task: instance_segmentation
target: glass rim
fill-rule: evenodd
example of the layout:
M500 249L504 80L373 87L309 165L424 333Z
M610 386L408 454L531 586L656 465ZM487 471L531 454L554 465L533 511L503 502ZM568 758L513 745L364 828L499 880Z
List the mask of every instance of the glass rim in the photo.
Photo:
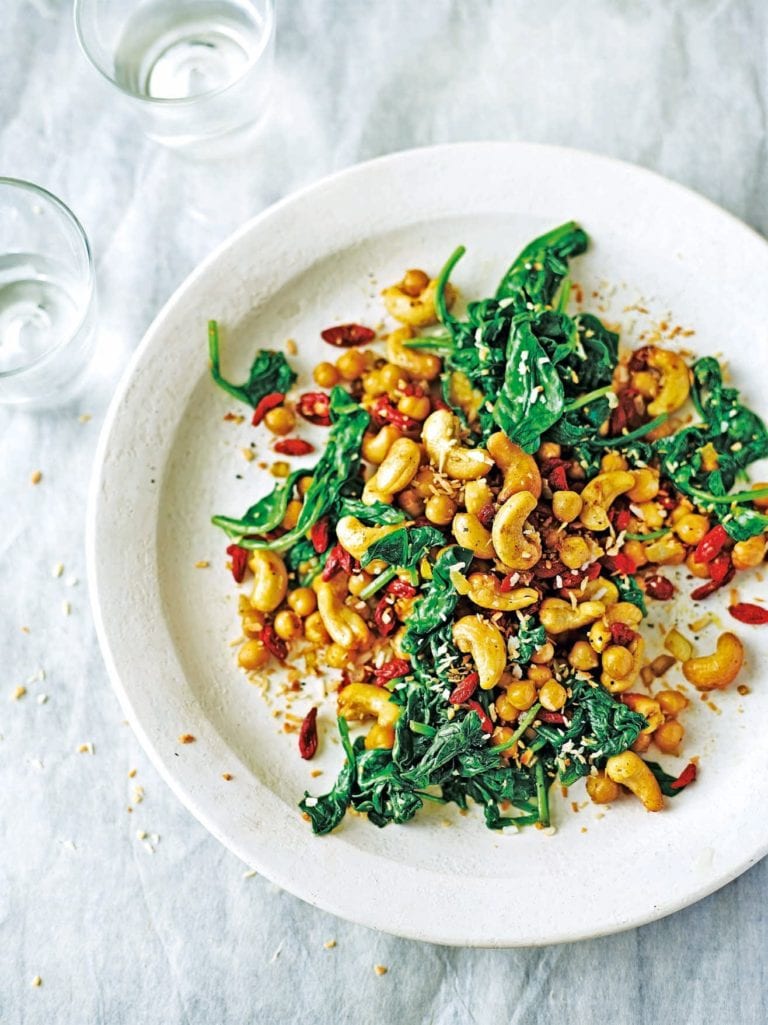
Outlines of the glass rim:
M91 66L99 73L102 78L132 100L144 104L148 107L182 108L186 106L191 106L198 102L222 95L241 83L246 74L254 67L263 54L275 30L274 0L264 0L267 13L267 29L258 50L235 79L223 86L190 97L157 97L141 95L122 85L105 68L96 58L86 42L81 20L86 0L74 0L73 13L75 32L81 51Z
M86 256L87 276L86 280L87 292L79 318L70 331L49 348L28 362L8 370L0 370L0 380L21 376L50 358L80 333L88 317L93 303L95 284L95 266L90 242L81 222L70 208L57 196L45 188L27 180L4 176L0 176L0 192L5 187L16 190L32 193L57 209L72 226Z

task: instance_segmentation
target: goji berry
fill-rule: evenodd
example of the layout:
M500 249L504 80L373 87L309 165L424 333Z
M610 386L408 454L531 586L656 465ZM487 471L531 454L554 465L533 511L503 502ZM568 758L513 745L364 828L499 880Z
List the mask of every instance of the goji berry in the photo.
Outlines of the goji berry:
M615 530L619 532L626 530L630 523L631 517L631 513L628 507L624 506L613 507L609 512L609 519Z
M314 451L314 446L309 442L303 439L282 439L274 443L274 451L278 453L293 456L300 456L308 454Z
M623 552L619 552L613 559L613 564L616 572L621 575L634 574L638 566L630 556Z
M310 533L310 539L316 553L321 554L328 550L330 542L330 527L328 517L324 517L312 526Z
M659 574L646 576L644 581L646 593L651 597L658 600L670 600L674 594L675 588L671 581Z
M284 661L287 658L288 650L286 642L277 635L272 624L267 623L263 628L260 635L260 639L271 654L280 661Z
M420 425L418 421L400 412L385 394L375 399L370 408L371 415L375 425L380 427L388 422L405 433L419 429Z
M449 696L449 702L453 704L462 704L469 701L479 684L479 674L474 671L465 677L454 689Z
M550 474L548 480L551 489L560 491L568 489L568 484L565 466L564 464L555 467Z
M730 555L726 552L721 552L708 562L708 570L710 579L721 585L732 567L732 563Z
M232 544L227 547L226 552L231 558L231 571L234 579L237 583L241 583L244 577L249 555L248 550L236 544Z
M537 714L536 718L545 723L557 725L565 725L566 719L562 712L558 712L545 710L541 709Z
M406 676L410 673L411 669L410 663L406 660L401 658L395 658L374 669L373 674L377 685L382 686L391 680Z
M331 550L327 558L322 574L323 581L329 581L337 572L342 571L348 573L352 573L352 556L340 545L336 545Z
M683 789L691 783L695 781L697 777L697 767L695 763L690 762L673 783L670 784L670 788L674 790L679 790Z
M369 343L375 339L375 332L371 329L355 323L348 323L321 330L321 337L327 343L337 347L350 347Z
M267 394L259 401L254 410L252 421L252 426L258 426L267 412L283 403L286 397L284 393L277 392L273 392Z
M408 582L395 578L390 582L386 588L386 593L396 597L405 598L413 597L418 593L417 588Z
M380 635L384 637L388 636L396 629L398 620L396 616L390 599L385 596L378 603L374 612L374 622Z
M730 538L722 524L717 524L703 537L694 550L693 557L694 561L700 563L709 563L719 554L726 543Z
M321 426L329 426L331 422L330 417L330 398L325 392L306 392L299 397L297 408L300 415L309 422Z
M298 742L299 752L302 759L309 760L313 758L317 750L318 744L318 734L316 721L318 708L313 706L309 711L302 722L299 733Z
M480 720L482 731L487 734L492 734L494 729L492 721L486 712L479 702L472 700L465 703L469 709L477 714Z
M639 635L637 632L625 624L617 622L610 625L610 630L612 638L615 644L627 646L633 642Z
M488 528L493 520L495 515L495 508L493 503L487 503L476 514L478 519L483 527Z
M768 609L756 605L751 603L737 603L728 607L728 611L732 617L743 623L753 625L762 625L768 623Z

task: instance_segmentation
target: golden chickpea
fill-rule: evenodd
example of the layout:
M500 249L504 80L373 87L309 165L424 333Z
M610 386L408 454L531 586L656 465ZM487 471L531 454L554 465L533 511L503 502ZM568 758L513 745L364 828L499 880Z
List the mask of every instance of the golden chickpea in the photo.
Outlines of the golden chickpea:
M451 498L446 495L434 495L427 500L425 507L425 515L433 524L444 526L450 524L457 511L457 505Z
M531 665L528 670L527 674L528 678L537 686L541 686L552 678L552 671L547 665Z
M296 526L302 507L302 502L298 500L290 500L287 505L285 514L281 522L281 527L289 531Z
M339 669L344 668L350 661L349 651L335 642L328 646L325 656L328 666Z
M244 634L250 638L259 637L263 629L265 618L264 614L256 610L250 609L242 617L242 626Z
M330 640L330 636L327 631L319 612L314 611L307 616L304 629L306 639L315 645L320 646L327 644Z
M762 510L768 510L768 497L758 498L753 501L754 506ZM757 482L751 486L752 490L759 490L768 489L768 482Z
M494 729L490 742L491 746L497 747L506 744L512 738L514 731L508 726L497 726ZM516 742L512 747L501 753L501 756L506 758L511 757L518 752Z
M550 680L543 685L538 696L541 703L542 707L549 711L558 711L563 708L567 699L567 693L565 688L561 684L554 680Z
M559 556L561 561L570 569L576 569L583 565L590 558L590 548L586 540L579 536L570 536L563 539L559 547Z
M693 557L693 551L685 558L685 564L688 571L695 577L702 579L709 579L709 573L708 564L696 562Z
M601 458L600 468L602 472L622 471L627 470L628 466L627 460L618 452L609 452Z
M739 570L755 567L763 561L766 553L766 540L764 535L757 535L747 540L736 542L732 551L732 559L734 567Z
M567 491L557 491L553 494L552 503L552 510L556 519L563 523L570 523L578 517L583 507L583 502L580 495L577 492Z
M303 497L307 492L311 486L313 481L313 477L309 475L300 478L297 486L299 494Z
M300 587L291 592L287 598L288 604L293 611L300 617L305 618L311 615L317 609L317 599L314 591L308 587Z
M683 498L679 502L677 506L669 513L668 519L670 524L674 525L681 519L694 511L692 504L687 499Z
M642 503L638 503L637 507L641 512L644 525L649 531L657 530L664 526L665 516L665 510L657 502L651 501Z
M659 473L652 469L647 467L634 471L635 483L633 487L627 494L628 499L634 503L645 503L657 497L660 488Z
M520 711L526 711L537 701L537 693L535 685L529 680L522 680L514 683L507 687L506 692L507 699L513 707Z
M428 396L406 395L399 400L397 408L399 412L418 421L422 421L426 419L431 410L431 401Z
M650 733L640 733L635 742L631 745L631 749L634 753L641 754L647 751L650 746L652 737Z
M631 673L634 665L634 659L630 650L622 645L611 645L606 647L602 654L602 666L604 671L610 676L615 679L621 680Z
M656 745L662 752L670 754L676 754L684 737L685 731L683 726L676 719L671 719L658 727L653 734L653 740Z
M238 661L240 666L248 671L254 671L264 666L269 658L269 653L267 649L261 641L256 639L253 639L245 642L240 649L238 655Z
M551 662L554 657L554 645L548 641L533 654L531 661L537 665L543 665L549 662Z
M324 360L316 366L313 372L313 377L315 382L319 387L329 389L333 387L339 382L340 376L339 372L333 364Z
M543 460L555 458L560 458L562 451L561 447L559 444L551 442L542 442L538 450L537 454L540 460Z
M418 492L415 488L409 487L399 493L396 498L397 504L410 516L414 518L424 515L426 504L425 500Z
M409 383L410 379L409 373L403 368L391 363L385 363L378 372L381 385L386 392L392 392L396 390L401 382Z
M687 698L681 692L674 690L663 690L655 695L655 699L658 703L662 711L669 717L675 717L688 706L689 702Z
M361 591L365 588L372 578L363 572L350 576L348 583L348 587L349 593L355 596L359 595Z
M383 749L390 749L394 746L395 736L394 725L374 723L370 728L364 740L364 746L366 750Z
M405 274L400 285L401 290L414 299L419 296L429 284L429 277L422 269L408 269Z
M495 699L495 706L497 714L500 719L508 723L514 722L518 718L519 711L512 703L504 692L503 693Z
M618 799L621 793L621 789L619 785L610 779L603 773L587 777L586 784L586 789L589 796L593 803L600 804L608 804Z
M688 513L675 522L674 526L674 530L680 540L688 545L697 545L709 530L710 524L708 517L698 514L692 513Z
M569 663L574 669L585 671L596 667L599 661L596 652L588 642L583 640L579 640L574 643L569 653L568 658Z
M285 406L279 406L268 411L264 417L264 424L272 433L280 436L289 434L294 428L296 423L295 415L292 410Z
M645 547L643 543L639 541L625 541L622 547L622 552L628 556L634 563L638 567L645 565L649 562L645 551Z
M302 629L302 623L300 618L294 611L282 610L275 615L273 626L277 636L284 640L288 641L292 640L301 635Z
M356 349L350 349L339 356L336 362L336 369L343 379L347 381L353 381L362 375L365 370L366 361L363 353Z

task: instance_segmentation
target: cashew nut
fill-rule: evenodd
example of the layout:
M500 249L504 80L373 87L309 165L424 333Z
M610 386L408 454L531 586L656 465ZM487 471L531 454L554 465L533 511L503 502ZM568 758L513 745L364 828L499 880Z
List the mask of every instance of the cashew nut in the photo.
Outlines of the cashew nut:
M414 333L410 327L406 327L395 330L388 336L386 344L386 355L389 362L405 370L414 377L422 380L431 381L438 377L441 371L442 364L439 357L431 353L406 347L403 343L413 337Z
M542 602L539 612L539 618L547 633L555 635L586 626L601 618L605 612L605 605L599 601L586 601L574 607L571 603L559 598L547 598Z
M504 475L504 483L498 498L503 502L513 494L524 491L530 492L537 500L541 495L542 481L538 466L533 456L525 452L502 432L498 430L488 438L487 447L492 458Z
M358 683L351 683L340 691L338 699L338 715L346 720L355 719L375 718L378 724L383 726L395 724L402 713L402 707L396 704L390 700L390 694L387 689L370 684Z
M476 420L485 398L482 392L473 387L469 378L463 371L454 371L450 373L449 384L449 399L452 406L458 406L464 413L470 423Z
M536 530L526 524L527 517L536 508L537 499L530 491L520 491L507 499L496 514L492 526L492 538L494 547L501 562L513 570L528 570L541 559L542 550L540 536Z
M499 682L507 664L507 650L502 633L493 623L478 616L468 615L462 617L453 624L453 642L461 652L470 654L475 663L481 689L488 690L492 688Z
M490 532L484 527L476 515L469 513L457 513L453 518L451 529L458 544L472 551L477 558L490 560L496 556Z
M340 519L336 527L336 532L339 543L353 558L360 560L372 544L391 533L409 525L409 521L375 527L369 527L353 516L345 516Z
M715 689L724 689L734 681L742 666L744 659L744 648L738 637L732 633L726 631L718 638L715 652L709 655L689 659L682 664L684 677L700 691L709 691Z
M659 701L638 693L623 693L621 701L633 711L637 712L645 718L648 724L640 733L644 734L652 734L665 720Z
M506 612L519 610L535 603L539 598L539 594L535 589L528 587L520 587L507 592L501 592L500 587L501 582L497 576L491 573L474 572L467 579L468 588L467 595L474 604L486 609Z
M618 496L631 490L635 485L635 479L634 474L628 471L618 470L600 473L586 485L581 494L584 505L580 517L580 522L590 530L600 531L608 529L609 523L607 512L613 502Z
M319 612L326 629L335 643L346 649L364 649L369 647L372 640L370 631L364 619L356 612L342 601L332 583L321 581L316 590Z
M659 784L648 765L636 754L631 751L626 751L621 754L610 757L607 761L605 768L605 774L611 780L626 787L641 800L647 811L654 812L661 810L664 805L664 801Z
M383 290L382 294L386 308L393 317L405 324L416 327L424 327L437 322L436 304L436 280L430 280L423 271L408 271L402 281ZM451 285L447 284L445 290L446 304L450 307L455 300L456 292Z
M252 552L248 563L254 577L253 586L250 601L253 608L261 612L272 612L279 606L284 599L287 591L288 575L282 557L278 554L267 549L257 549Z
M401 491L410 484L418 470L422 455L422 450L416 442L407 438L400 438L394 441L375 474L367 481L361 498L365 504L372 504L384 495L391 496Z
M660 372L661 376L660 390L654 399L647 407L648 412L652 417L676 411L684 405L690 390L690 380L688 368L683 358L679 354L659 347L653 346L648 349L646 360L649 367Z
M493 461L486 451L481 448L466 449L460 445L460 422L449 410L440 409L431 413L424 423L422 431L422 439L431 463L451 478L464 481L475 480L488 475L493 465Z
M401 437L400 431L392 424L384 424L377 433L366 433L362 439L361 451L364 459L377 465L382 463L395 441Z
M627 690L632 686L636 679L641 667L644 648L644 639L638 635L626 648L631 657L631 661L625 666L620 667L625 670L621 676L614 676L610 670L616 668L609 663L607 668L604 664L600 683L611 693L621 693ZM613 647L625 647L616 645L606 647L603 652L603 657Z

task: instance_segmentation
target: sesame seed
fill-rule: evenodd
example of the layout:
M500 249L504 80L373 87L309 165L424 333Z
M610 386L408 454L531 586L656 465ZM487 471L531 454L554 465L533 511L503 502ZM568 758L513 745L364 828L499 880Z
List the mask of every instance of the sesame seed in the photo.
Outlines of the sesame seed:
M41 705L46 703L48 700L48 695L43 693L42 693L37 696L37 703Z
M230 781L234 778L232 774L227 772L224 773L223 772L221 778L226 781Z
M51 574L53 578L58 578L62 576L64 569L63 563L59 562L53 565L51 570Z
M65 616L70 616L72 608L71 603L67 601L62 601L62 611Z
M128 775L129 778L134 778L137 774L137 769L133 768L133 769L129 770Z

